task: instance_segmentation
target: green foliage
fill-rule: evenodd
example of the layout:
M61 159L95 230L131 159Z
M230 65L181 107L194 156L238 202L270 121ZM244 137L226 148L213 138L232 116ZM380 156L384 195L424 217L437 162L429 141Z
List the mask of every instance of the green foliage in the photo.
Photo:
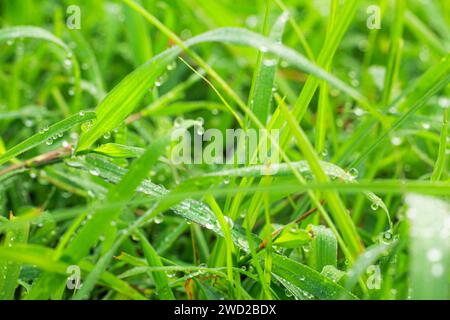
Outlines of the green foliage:
M0 4L0 299L443 299L450 299L450 220L449 139L450 26L448 1L397 0L393 1L331 1L299 0L210 1L198 0L164 2L128 0L74 1L81 9L81 30L68 28L67 1L50 2L3 0ZM183 127L199 141L208 128L224 134L227 129L278 129L280 138L268 138L277 151L262 163L253 164L257 151L241 164L175 163L170 154L176 147L171 135ZM379 4L381 29L369 29L367 7ZM70 270L79 270L80 288L68 285L74 280ZM261 140L256 151L264 148Z

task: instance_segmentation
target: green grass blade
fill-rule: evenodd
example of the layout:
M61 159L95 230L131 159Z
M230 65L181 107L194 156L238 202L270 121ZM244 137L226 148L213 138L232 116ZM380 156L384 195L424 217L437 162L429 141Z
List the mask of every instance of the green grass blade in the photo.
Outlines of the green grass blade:
M273 273L284 279L290 283L311 295L315 298L325 300L330 299L340 299L343 297L346 299L356 299L355 296L347 291L342 287L331 280L312 269L293 260L277 254L273 254Z
M11 261L7 259L0 259L0 300L11 300L14 298L14 294L18 283L21 267L21 263ZM14 249L17 244L23 244L28 241L29 233L29 223L25 222L19 222L19 223L8 229L6 233L3 241L2 246L6 248L10 248ZM11 215L11 218L17 220L21 218L16 218Z
M71 116L47 128L41 130L41 131L15 146L11 148L6 152L0 156L0 165L25 152L33 148L50 140L53 142L53 138L61 136L60 135L69 130L78 124L95 119L95 112L81 112Z
M174 300L175 298L173 293L169 285L167 274L163 271L161 272L153 272L152 275L155 282L156 288L159 295L162 300ZM145 235L139 232L139 237L141 241L141 246L148 263L149 267L162 267L163 265L160 258L155 250L151 244L150 244Z
M275 57L269 53L261 53L260 59L258 61L258 65L255 71L252 89L250 96L250 106L252 111L262 124L266 124L270 111L270 109L277 66L279 62L279 58ZM287 13L283 13L277 20L273 27L269 38L274 41L281 43L284 30L287 19ZM255 127L254 123L251 127Z
M57 45L69 53L71 51L67 45L62 41L58 38L46 30L38 27L28 26L16 26L12 27L4 28L0 29L0 43L10 40L20 39L25 38L31 38L45 40L53 43Z
M311 247L310 254L309 258L311 267L315 269L316 271L321 272L325 266L330 265L337 268L337 254L338 250L336 237L331 230L323 226L312 226L312 224L309 228L313 239L311 243Z

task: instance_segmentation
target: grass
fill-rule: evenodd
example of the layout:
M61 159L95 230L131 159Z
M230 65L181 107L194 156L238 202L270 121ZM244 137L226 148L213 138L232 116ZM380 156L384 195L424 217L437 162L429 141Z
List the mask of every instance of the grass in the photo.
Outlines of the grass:
M448 160L450 9L446 0L425 2L417 0L337 1L290 0L214 1L195 0L162 2L147 0L58 1L43 5L35 1L4 0L0 8L0 299L243 299L311 300L316 299L450 299L450 186ZM269 136L277 151L264 163L252 164L257 154L250 154L244 164L177 164L169 157L174 145L170 134L182 127L201 136L205 129L273 129L281 130L279 139ZM66 27L66 7L75 4L81 8L81 30ZM375 4L381 8L381 29L368 29L366 8ZM74 267L79 268L82 286L71 290L67 285ZM275 175L264 175L266 167L278 169Z

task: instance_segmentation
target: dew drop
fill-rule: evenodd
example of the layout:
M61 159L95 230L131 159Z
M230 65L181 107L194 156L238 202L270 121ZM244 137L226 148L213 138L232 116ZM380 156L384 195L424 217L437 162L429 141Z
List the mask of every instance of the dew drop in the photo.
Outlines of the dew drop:
M355 108L354 110L354 114L358 117L360 117L364 115L364 110L361 108Z
M227 185L230 183L230 178L226 177L223 181L224 184Z
M214 225L213 224L208 222L208 223L205 224L205 226L208 230L212 230L214 227Z
M230 228L231 230L234 226L234 223L232 219L230 217L226 216L224 216L225 221L226 221Z
M441 277L444 272L444 268L442 264L433 264L431 268L431 272L434 277Z
M371 205L371 209L375 211L378 210L379 206L376 202L373 202Z
M43 134L49 130L49 127L47 126L43 127L39 130L40 135L41 134Z
M383 238L384 240L388 240L388 241L392 240L392 236L393 237L391 232L389 231L387 231L383 233Z
M245 23L249 28L255 28L258 24L258 17L255 15L251 15L247 17Z
M278 60L274 59L267 58L263 60L263 62L264 66L268 67L272 67L276 65Z
M72 58L66 58L64 61L64 66L66 69L70 69L72 67L73 63L71 59Z
M450 99L445 97L441 97L438 99L438 103L441 108L445 109L449 108L450 104Z
M33 120L29 119L27 119L24 121L24 125L29 128L30 126L31 128L34 124Z
M352 178L354 179L358 178L359 174L359 171L355 168L351 168L348 173L349 173Z
M163 222L164 218L162 215L159 215L155 217L153 221L154 221L155 224L161 224Z
M400 137L394 136L396 137L392 137L391 141L392 145L396 146L400 146L402 143L402 139Z
M427 259L432 262L437 262L441 260L442 258L442 254L441 250L440 250L436 248L432 248L427 251Z
M103 138L108 140L109 139L111 138L111 133L110 132L106 132L103 136Z
M92 169L89 171L91 175L95 176L99 176L100 174L100 172L98 168L93 168L95 169Z
M52 145L54 141L53 138L48 138L46 142L46 143L48 146Z
M170 71L174 70L176 67L176 63L175 61L171 63L167 66L167 70Z
M429 123L422 123L422 128L426 130L429 130L431 126L430 125Z

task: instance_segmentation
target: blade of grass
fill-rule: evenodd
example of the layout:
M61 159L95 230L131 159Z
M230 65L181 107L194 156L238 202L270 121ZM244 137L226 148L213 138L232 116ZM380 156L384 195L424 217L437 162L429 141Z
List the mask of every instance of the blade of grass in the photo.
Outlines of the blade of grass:
M22 142L11 148L0 156L0 165L25 152L47 141L52 140L59 135L69 130L78 124L95 119L95 112L84 112L77 114L73 115L47 128L43 129L38 133L34 135Z
M0 300L12 300L14 297L15 291L18 285L19 276L22 265L16 262L14 263L6 259L0 259ZM5 235L2 245L7 248L14 248L18 244L22 244L28 242L29 232L29 223L20 223L8 229ZM21 217L15 217L10 213L10 220L19 220ZM32 211L33 209L29 210Z

